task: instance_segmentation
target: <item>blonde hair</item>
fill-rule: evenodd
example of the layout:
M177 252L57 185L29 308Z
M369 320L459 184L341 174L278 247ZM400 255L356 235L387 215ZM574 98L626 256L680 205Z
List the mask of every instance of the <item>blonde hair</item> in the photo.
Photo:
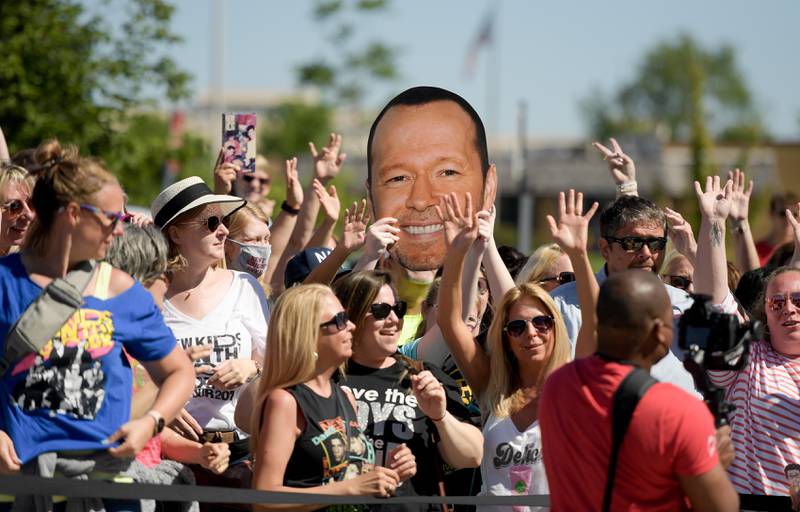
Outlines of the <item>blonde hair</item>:
M519 286L525 283L539 283L544 277L549 277L548 272L558 258L565 254L556 243L539 246L519 271L515 280L515 284Z
M106 184L119 183L100 160L80 156L76 147L72 146L62 147L58 140L51 139L42 143L35 151L34 158L36 165L35 169L31 169L37 179L32 195L32 201L36 216L28 231L24 245L25 249L37 254L43 254L55 217L59 210L70 202L83 203L91 203L94 194L101 190Z
M237 210L229 216L225 224L229 232L229 238L235 238L244 228L249 221L253 220L260 221L267 225L269 224L269 220L262 210L248 201L243 207ZM249 216L255 218L253 219L247 217Z
M15 184L23 184L27 187L29 195L32 193L35 185L35 178L23 167L17 165L6 163L0 164L0 193L2 193L8 185ZM5 200L4 196L2 199Z
M520 388L521 380L518 362L508 344L508 338L504 330L511 308L519 301L527 298L538 302L548 314L554 317L553 339L554 345L550 356L537 380L542 384L547 376L570 359L570 347L565 324L555 304L549 294L537 284L525 283L509 290L502 299L488 333L488 350L490 357L490 375L482 405L485 412L491 412L497 417L508 417L523 399Z
M325 298L333 295L331 289L321 284L297 285L284 292L278 299L270 317L268 337L266 343L267 348L263 363L263 374L260 378L251 420L251 446L254 451L258 444L264 405L270 392L275 389L290 387L310 380L314 376L315 358L320 330L319 326Z

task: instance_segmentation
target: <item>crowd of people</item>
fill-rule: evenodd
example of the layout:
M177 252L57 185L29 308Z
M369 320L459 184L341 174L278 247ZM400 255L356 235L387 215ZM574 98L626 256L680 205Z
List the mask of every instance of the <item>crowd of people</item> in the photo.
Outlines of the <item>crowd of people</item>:
M483 123L466 100L442 88L416 87L400 93L377 115L368 139L367 197L343 209L333 181L345 163L342 137L334 133L321 149L310 143L313 172L300 172L296 156L285 161L286 192L280 206L270 199L270 168L261 156L253 173L218 158L211 186L196 175L173 183L153 198L149 215L128 213L127 198L109 162L102 162L57 139L8 155L0 131L0 356L0 473L131 482L204 485L356 497L549 495L552 510L738 510L738 494L791 496L793 511L800 507L800 201L790 193L776 194L770 208L771 232L756 243L748 222L753 184L738 170L694 184L700 220L694 227L678 212L638 195L635 164L615 140L596 145L599 167L605 159L616 198L607 204L586 204L581 191L565 189L547 220L552 239L529 256L495 243L497 173L489 158ZM702 377L720 388L735 409L723 419L702 402L703 385L685 368L679 328L683 314L695 306L695 293L709 296L710 311L741 324L758 319L766 328L726 370L707 369ZM0 510L243 510L248 506L18 495L0 497ZM621 390L637 379L643 383L624 428L624 442L615 445ZM344 509L435 510L439 505L335 506ZM596 243L604 263L596 273L590 258L594 217L600 220ZM328 507L321 495L318 504L284 506L297 511ZM728 230L734 258L727 255Z

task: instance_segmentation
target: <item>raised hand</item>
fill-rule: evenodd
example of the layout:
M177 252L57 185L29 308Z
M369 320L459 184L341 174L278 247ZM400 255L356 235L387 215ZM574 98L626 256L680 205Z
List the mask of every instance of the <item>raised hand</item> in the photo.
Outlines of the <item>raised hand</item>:
M314 143L309 141L309 148L314 160L316 178L325 182L335 177L339 172L347 157L347 154L341 152L342 138L341 134L331 133L328 144L318 152Z
M325 214L328 220L334 223L338 221L341 205L335 186L331 185L327 190L318 179L314 179L312 185L315 194L318 198Z
M366 243L366 230L369 219L369 213L366 200L365 198L360 202L354 202L351 208L345 209L345 219L342 238L342 245L347 249L351 251L358 249Z
M636 174L634 161L626 154L622 150L618 143L614 138L610 138L611 146L611 150L598 142L592 144L603 156L604 160L608 162L609 171L614 182L618 186L628 183L635 183L636 179ZM631 195L636 195L634 186L634 191Z
M451 193L441 197L439 204L434 206L439 217L443 222L445 234L445 243L450 247L466 251L478 237L478 225L477 216L473 214L471 194L466 192L465 211L462 213L456 193Z
M295 209L299 209L302 204L304 199L303 188L300 182L297 166L298 159L295 157L285 161L285 176L287 189L286 196L286 202L288 206Z
M753 182L751 179L745 187L746 178L744 172L737 169L734 171L729 171L728 178L732 182L731 197L730 219L733 223L738 224L748 219L749 207L749 203L753 188Z
M442 385L433 375L431 372L426 370L411 376L411 384L412 390L420 408L425 415L432 419L439 420L443 418L447 412L446 405L446 394Z
M667 220L668 228L668 235L676 249L679 253L688 258L690 262L694 263L697 250L697 244L693 232L692 226L676 211L665 207L664 210Z
M367 231L365 247L365 253L374 254L380 256L385 252L388 247L398 241L401 230L396 226L397 222L397 218L385 217L372 224Z
M702 216L711 221L725 221L731 210L731 192L733 184L729 179L723 187L720 183L720 176L706 177L705 191L703 190L699 182L695 181L694 186L697 195Z
M587 251L588 231L589 222L599 207L599 203L594 202L587 212L583 215L583 193L579 192L576 194L574 189L570 189L568 193L559 192L559 218L557 223L553 216L547 214L547 220L554 240L566 254L579 254Z
M226 195L231 193L232 189L232 185L236 178L238 172L242 169L238 165L231 163L226 163L223 161L224 155L224 150L220 149L213 173L214 177L214 190L216 194Z
M789 265L800 269L800 201L797 205L798 214L796 218L790 209L785 209L785 214L789 223L792 227L794 243L794 253Z

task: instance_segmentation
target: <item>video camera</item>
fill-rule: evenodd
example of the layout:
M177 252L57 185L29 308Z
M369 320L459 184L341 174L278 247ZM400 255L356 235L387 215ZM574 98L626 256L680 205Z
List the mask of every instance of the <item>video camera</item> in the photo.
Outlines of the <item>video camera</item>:
M728 414L734 410L734 406L724 400L725 390L714 385L708 377L706 370L729 371L737 371L746 365L750 342L761 338L763 334L763 325L758 321L740 323L737 316L713 311L710 295L693 294L694 303L683 315L679 323L678 346L684 350L684 366L693 377L697 389L703 394L704 400L714 416L717 427L728 424Z

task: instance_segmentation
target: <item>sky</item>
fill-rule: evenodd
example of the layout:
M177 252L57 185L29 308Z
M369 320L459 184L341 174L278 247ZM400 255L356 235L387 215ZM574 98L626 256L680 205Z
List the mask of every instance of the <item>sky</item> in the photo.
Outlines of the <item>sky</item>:
M396 93L412 85L437 85L460 93L474 105L492 133L511 134L515 132L517 104L527 102L529 135L549 138L586 136L586 127L577 104L595 88L610 92L632 78L644 52L662 40L673 39L685 31L710 48L729 43L736 49L738 61L770 131L779 140L800 140L800 2L793 0L748 1L740 0L698 0L584 2L575 0L543 1L470 1L394 0L386 13L358 18L355 30L359 41L378 40L400 49L398 64L402 79L372 90L368 101L377 108ZM294 68L311 58L333 55L337 48L329 48L312 16L313 1L222 0L225 13L221 20L212 18L211 0L173 0L176 7L172 28L185 42L171 50L172 57L194 76L193 91L198 94L210 88L211 23L222 23L224 37L222 86L228 89L269 89L287 91L296 87ZM466 54L489 8L497 8L493 47L482 50L472 79L463 74ZM491 64L487 64L491 55L499 57Z

